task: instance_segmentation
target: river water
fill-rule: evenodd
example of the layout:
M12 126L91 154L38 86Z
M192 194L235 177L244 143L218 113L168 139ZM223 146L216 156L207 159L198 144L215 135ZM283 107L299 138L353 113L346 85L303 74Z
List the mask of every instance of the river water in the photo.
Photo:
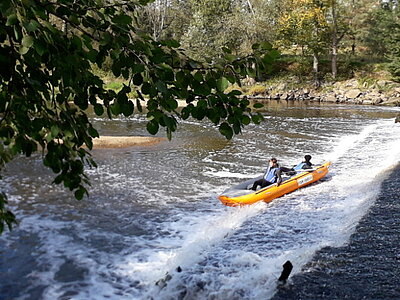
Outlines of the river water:
M381 216L388 207L398 207L398 165L400 158L400 124L394 124L394 118L400 109L368 106L272 103L263 112L266 121L259 126L250 125L231 141L225 140L211 124L194 120L183 121L173 139L154 146L119 149L98 149L91 153L100 167L87 171L92 183L89 199L77 201L61 187L50 184L54 176L41 165L41 157L19 158L7 167L1 186L8 194L11 207L20 220L19 226L0 237L0 299L291 299L344 298L357 299L400 298L400 291L385 285L376 293L359 284L348 285L348 294L333 293L327 286L342 287L335 275L347 273L353 276L339 278L345 284L356 282L365 269L376 270L374 284L379 285L378 277L399 276L382 267L382 261L366 259L365 250L372 257L389 253L388 265L399 259L399 251L376 241L382 248L369 246L370 235L377 230L373 212L382 207ZM332 162L330 172L324 180L273 201L240 208L224 207L216 197L227 188L262 173L270 157L277 157L282 166L290 166L299 162L305 154L311 154L313 163ZM108 119L96 118L92 121L103 135L145 135L145 118L140 114L130 118ZM277 280L287 259L294 265L292 276L284 287L278 285ZM387 229L385 239L398 239L398 227L388 227L380 220L381 228ZM398 219L384 218L390 224L398 223ZM383 187L389 183L394 184L388 193Z

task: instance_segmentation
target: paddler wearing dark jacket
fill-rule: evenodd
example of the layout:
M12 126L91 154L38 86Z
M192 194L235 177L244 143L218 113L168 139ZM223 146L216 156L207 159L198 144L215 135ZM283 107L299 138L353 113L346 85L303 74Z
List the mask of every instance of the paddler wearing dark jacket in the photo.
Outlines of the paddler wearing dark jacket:
M311 155L305 155L304 158L305 160L297 165L297 166L294 167L293 170L310 169L312 168L311 157L312 159Z
M254 183L251 189L253 190L257 190L257 187L260 186L263 188L267 186L276 183L278 187L281 184L282 180L281 174L282 172L281 168L279 166L276 158L271 158L269 161L269 165L264 174L262 178L254 182Z

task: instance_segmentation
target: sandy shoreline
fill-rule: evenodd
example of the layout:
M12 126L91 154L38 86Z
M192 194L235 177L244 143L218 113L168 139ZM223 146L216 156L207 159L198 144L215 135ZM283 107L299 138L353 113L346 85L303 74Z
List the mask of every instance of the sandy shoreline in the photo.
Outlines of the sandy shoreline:
M93 142L93 149L112 148L122 148L136 146L150 146L155 145L161 142L166 140L166 138L154 137L132 136L100 136L100 138L96 138L92 140Z

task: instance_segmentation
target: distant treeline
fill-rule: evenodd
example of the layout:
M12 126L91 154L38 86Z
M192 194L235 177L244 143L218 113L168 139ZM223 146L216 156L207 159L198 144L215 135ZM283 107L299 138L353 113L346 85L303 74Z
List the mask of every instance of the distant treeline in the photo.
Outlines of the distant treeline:
M285 57L280 66L286 71L299 72L305 74L313 73L316 79L329 74L334 80L339 76L347 76L362 62L385 62L395 80L400 80L400 20L398 1L388 0L383 1L369 0L242 0L156 0L139 12L136 21L139 28L157 40L168 39L176 39L191 57L200 60L206 57L218 57L223 55L225 46L235 54L245 54L250 52L252 44L265 41L271 42Z

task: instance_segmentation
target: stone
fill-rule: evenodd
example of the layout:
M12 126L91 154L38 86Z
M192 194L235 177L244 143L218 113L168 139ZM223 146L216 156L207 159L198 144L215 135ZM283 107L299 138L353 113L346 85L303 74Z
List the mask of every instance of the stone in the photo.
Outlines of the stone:
M383 100L382 105L395 106L400 106L400 97L392 97L394 98L390 98L386 100Z
M338 99L337 99L335 94L329 94L325 96L324 99L326 102L338 102Z
M277 90L283 91L284 90L288 87L287 86L285 83L282 83L277 86Z
M345 94L345 96L349 99L354 99L358 98L361 94L361 91L358 89L352 89L348 91Z
M382 94L377 91L373 90L374 91L368 91L365 95L368 97L372 99L380 97Z
M362 104L365 105L374 105L374 101L369 99L366 99L362 101Z
M279 281L281 281L286 282L286 281L290 275L291 271L292 271L293 267L292 263L290 261L286 261L284 265L283 266L283 270L278 280Z
M375 83L379 86L382 87L386 86L389 82L388 82L384 80L379 80Z
M358 85L358 81L355 79L352 79L348 80L345 84L346 87L357 87Z

